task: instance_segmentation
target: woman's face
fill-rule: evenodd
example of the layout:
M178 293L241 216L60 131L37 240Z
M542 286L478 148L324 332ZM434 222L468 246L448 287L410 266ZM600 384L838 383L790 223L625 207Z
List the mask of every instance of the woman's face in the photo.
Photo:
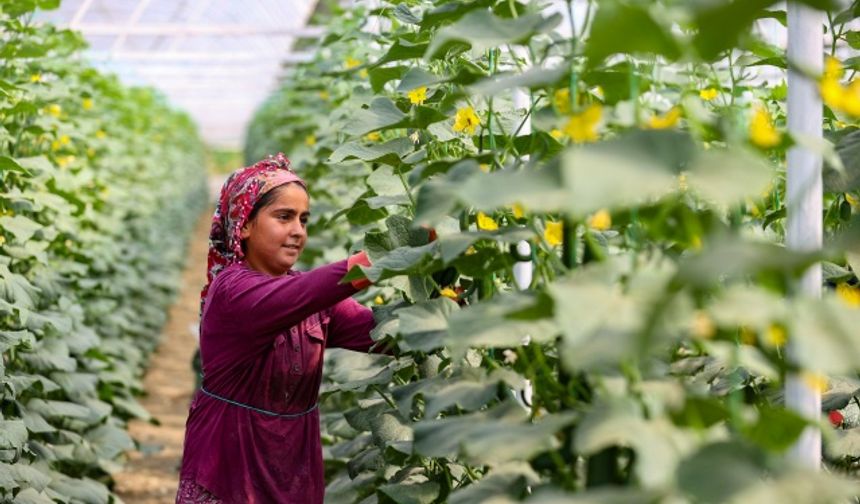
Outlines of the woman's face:
M268 205L260 209L255 217L242 228L241 237L245 242L246 251L245 256L249 266L255 270L274 276L284 275L294 266L306 243L307 237L306 223L309 217L309 196L301 186L292 183L272 190L277 191L274 200Z

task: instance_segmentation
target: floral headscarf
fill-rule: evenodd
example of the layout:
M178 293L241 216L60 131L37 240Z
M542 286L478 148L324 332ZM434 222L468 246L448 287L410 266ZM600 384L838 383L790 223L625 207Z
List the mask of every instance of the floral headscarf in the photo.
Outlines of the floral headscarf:
M239 169L231 174L222 187L217 205L213 216L209 240L207 283L201 293L201 314L208 290L215 278L224 268L243 259L241 231L257 201L270 190L287 183L295 182L307 189L305 182L291 169L289 160L281 152L275 156L271 156L251 166Z

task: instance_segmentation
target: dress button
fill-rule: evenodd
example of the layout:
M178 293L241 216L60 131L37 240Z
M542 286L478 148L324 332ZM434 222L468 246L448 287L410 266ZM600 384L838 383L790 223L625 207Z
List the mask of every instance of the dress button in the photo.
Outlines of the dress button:
M297 372L300 371L300 367L298 363L294 363L292 367L293 371Z
M297 352L300 351L300 346L298 344L294 344L293 346L293 350Z

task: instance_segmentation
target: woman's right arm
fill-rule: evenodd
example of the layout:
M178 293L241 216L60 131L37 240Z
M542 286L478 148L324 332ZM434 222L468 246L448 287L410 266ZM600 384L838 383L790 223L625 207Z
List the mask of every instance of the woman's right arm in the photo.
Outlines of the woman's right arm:
M215 317L213 321L225 328L248 335L271 336L301 322L312 314L333 306L339 302L348 298L367 285L366 281L340 283L353 264L369 264L360 255L320 267L306 273L274 277L245 268L235 268L226 274L211 297L211 305L206 307L207 317Z

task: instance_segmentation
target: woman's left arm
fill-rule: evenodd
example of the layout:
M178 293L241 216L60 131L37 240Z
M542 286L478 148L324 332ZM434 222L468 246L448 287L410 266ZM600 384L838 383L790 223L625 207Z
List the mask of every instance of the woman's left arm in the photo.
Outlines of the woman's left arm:
M352 298L348 298L336 304L331 310L329 329L326 346L331 347L343 348L357 351L368 352L377 343L370 338L370 333L376 324L371 309L362 305ZM378 345L371 350L376 353L390 353L383 345Z

